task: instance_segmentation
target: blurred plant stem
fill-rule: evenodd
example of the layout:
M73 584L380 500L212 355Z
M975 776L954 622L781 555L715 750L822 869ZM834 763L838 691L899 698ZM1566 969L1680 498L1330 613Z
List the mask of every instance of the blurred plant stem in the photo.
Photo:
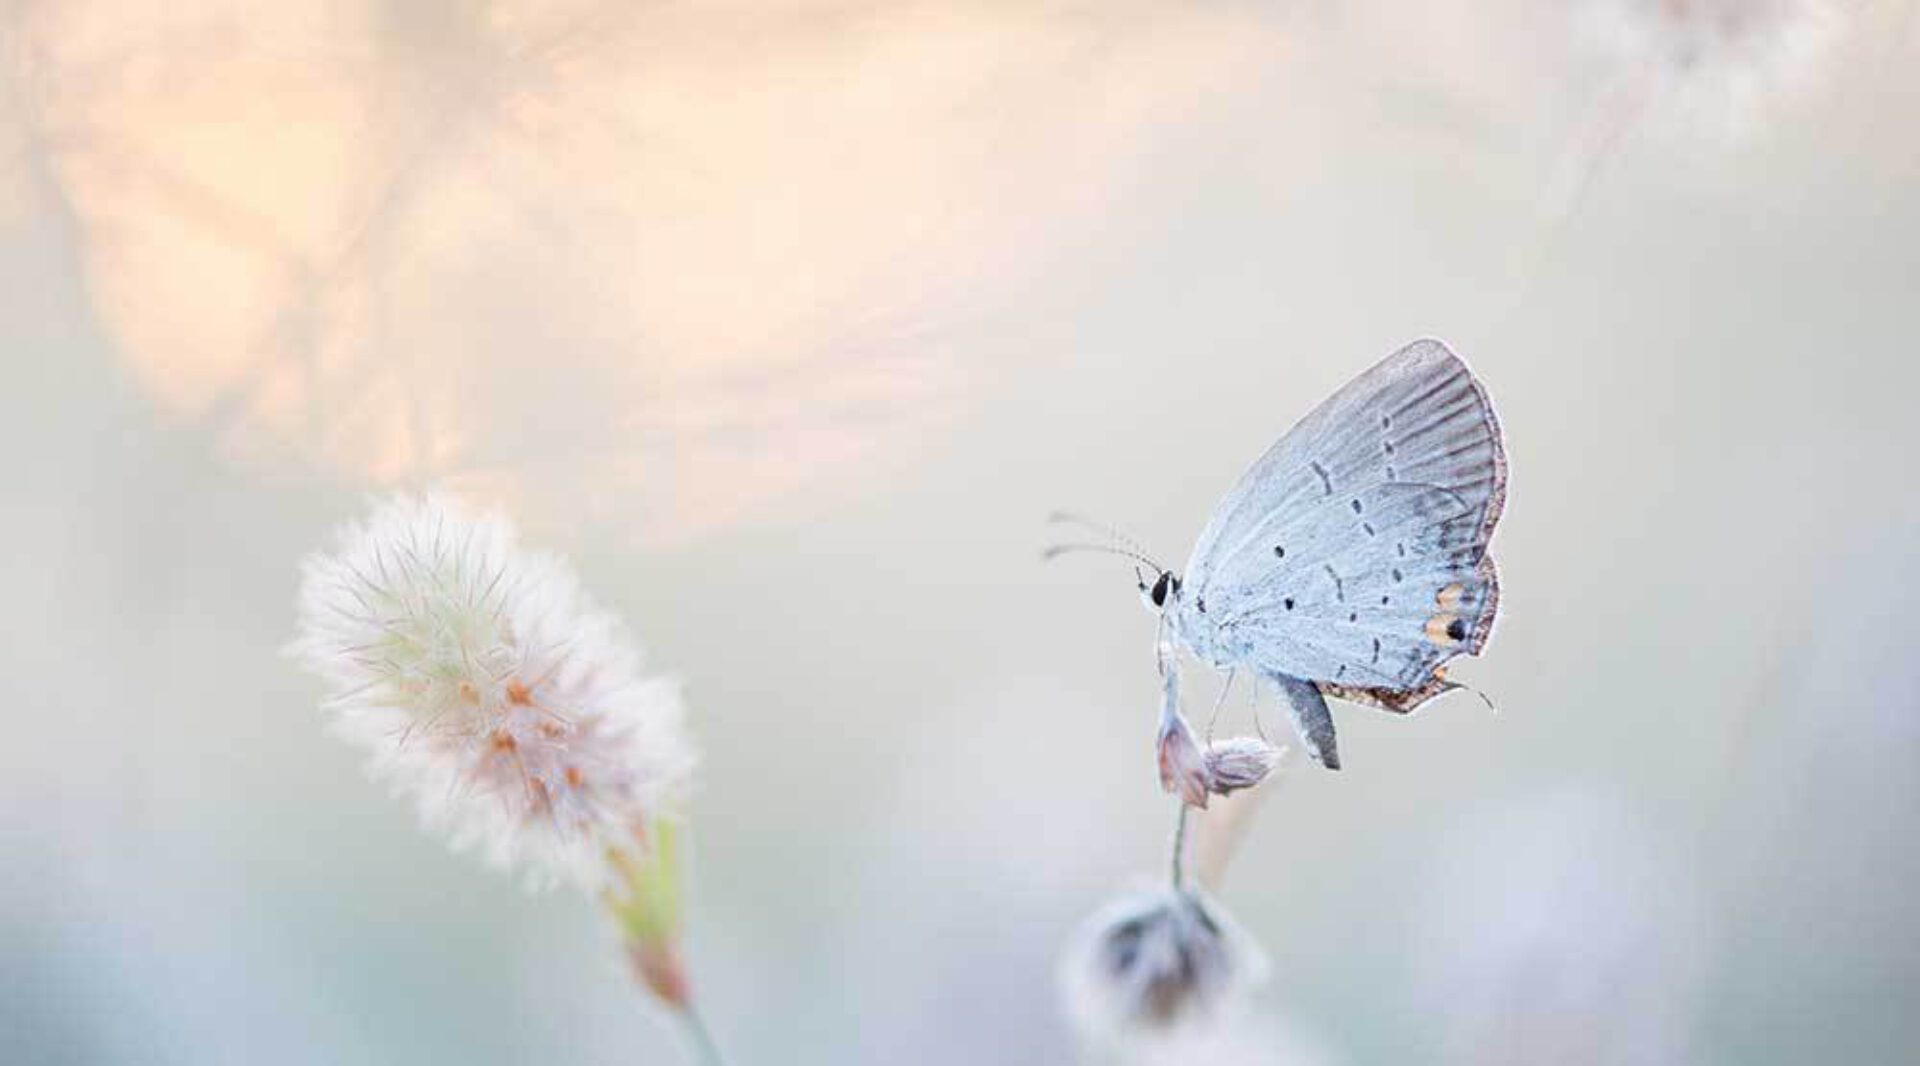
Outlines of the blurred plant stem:
M690 1002L678 1012L689 1041L692 1046L692 1057L699 1066L723 1066L724 1060L712 1035L703 1018Z
M1172 886L1177 891L1184 891L1186 887L1185 860L1187 833L1191 808L1185 801L1177 802L1178 811L1172 843L1170 869Z
M645 826L636 828L633 849L615 849L608 854L620 887L605 894L604 901L619 924L628 956L639 982L679 1017L692 1047L692 1058L703 1066L719 1066L723 1061L715 1040L695 1006L681 944L684 927L684 864L678 823L657 817Z

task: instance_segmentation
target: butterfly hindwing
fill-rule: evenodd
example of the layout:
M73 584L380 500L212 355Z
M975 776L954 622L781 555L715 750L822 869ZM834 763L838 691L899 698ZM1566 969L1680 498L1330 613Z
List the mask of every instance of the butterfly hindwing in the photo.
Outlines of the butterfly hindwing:
M1504 502L1506 466L1498 425L1486 394L1465 365L1439 341L1410 344L1354 380L1301 421L1254 465L1216 511L1188 566L1187 625L1210 633L1212 644L1260 671L1322 683L1331 693L1407 710L1436 691L1437 669L1456 655L1477 653L1484 644L1497 607L1497 582L1485 549Z

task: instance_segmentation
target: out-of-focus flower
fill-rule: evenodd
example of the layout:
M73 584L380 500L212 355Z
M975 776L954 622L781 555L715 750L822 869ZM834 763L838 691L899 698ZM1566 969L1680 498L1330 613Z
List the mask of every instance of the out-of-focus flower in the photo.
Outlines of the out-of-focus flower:
M184 421L227 458L259 468L309 467L382 487L439 480L534 508L564 500L652 538L686 538L786 507L809 508L899 474L995 377L973 332L1003 304L1023 305L1073 248L1100 260L1136 178L1199 117L1232 115L1230 88L1261 82L1286 38L1268 15L1221 5L1137 5L1113 19L1054 5L813 3L749 13L733 4L652 5L592 0L399 3L388 0L178 0L162 5L66 0L1 7L0 128L18 111L29 156L0 171L0 200L55 195L99 322L162 417Z
M1259 738L1242 736L1210 743L1205 753L1204 761L1208 790L1217 795L1224 796L1259 785L1280 762L1285 751Z
M1209 772L1213 790L1219 797L1195 825L1192 860L1198 883L1207 889L1218 889L1230 864L1246 838L1256 814L1280 777L1275 771L1293 755L1291 748L1271 746L1256 738L1235 738L1209 745ZM1244 787L1233 783L1251 779L1256 768L1260 776Z
M445 498L397 497L341 532L336 549L307 559L298 602L299 634L291 650L330 687L324 703L336 733L369 752L374 774L419 803L425 822L448 833L457 848L478 847L500 865L519 868L534 885L564 880L595 892L627 878L618 858L644 855L648 828L682 799L694 760L681 726L681 704L672 683L641 675L634 646L616 619L591 604L562 560L521 550L509 525L499 517L473 518Z
M1679 98L1673 104L1694 122L1738 135L1752 125L1767 96L1801 87L1809 81L1837 34L1841 17L1829 0L1591 0L1580 10L1580 31L1587 42L1651 84L1637 84L1635 92L1654 90Z
M1293 1019L1250 1011L1216 1025L1172 1034L1149 1045L1134 1049L1124 1058L1129 1066L1326 1066L1339 1061L1313 1034L1300 1027Z
M1423 1009L1445 1019L1447 1033L1430 1051L1431 1062L1502 1066L1548 1062L1584 1066L1606 1063L1699 1061L1688 1045L1714 920L1686 863L1674 861L1674 826L1612 790L1563 785L1549 792L1515 795L1506 806L1474 813L1434 843L1430 869L1419 875L1408 953Z
M1265 962L1255 945L1207 897L1193 890L1166 888L1124 895L1094 914L1077 932L1062 962L1062 985L1071 1019L1090 1045L1121 1046L1187 1031L1230 1010L1265 975Z

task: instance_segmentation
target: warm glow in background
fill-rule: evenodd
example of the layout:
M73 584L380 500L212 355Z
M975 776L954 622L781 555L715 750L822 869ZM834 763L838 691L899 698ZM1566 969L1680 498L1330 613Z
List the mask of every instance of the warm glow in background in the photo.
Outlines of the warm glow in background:
M1763 27L1668 34L1659 0L1241 4L288 2L0 3L0 454L8 457L0 626L0 1059L20 1063L676 1062L673 1036L626 983L608 929L581 899L537 899L420 833L320 728L316 686L284 659L297 561L375 490L442 483L512 510L535 545L564 552L684 685L705 759L695 803L692 956L710 1017L739 1064L1068 1062L1051 967L1072 923L1133 877L1157 874L1172 813L1152 782L1153 633L1123 564L1037 560L1056 507L1094 513L1177 561L1240 469L1328 390L1416 335L1448 337L1486 379L1507 428L1514 490L1499 536L1504 616L1486 659L1458 668L1500 704L1448 699L1409 721L1338 707L1345 772L1295 768L1252 824L1222 901L1271 951L1275 974L1236 1056L1251 1063L1899 1062L1919 1056L1920 649L1907 596L1920 592L1915 286L1920 270L1920 20L1907 0L1753 1Z

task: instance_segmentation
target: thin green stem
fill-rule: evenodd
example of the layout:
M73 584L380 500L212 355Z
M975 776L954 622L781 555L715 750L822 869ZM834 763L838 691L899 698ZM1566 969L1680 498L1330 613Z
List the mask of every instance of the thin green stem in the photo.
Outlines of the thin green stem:
M700 1066L723 1066L724 1061L714 1037L695 1007L689 1002L679 1012L692 1052L692 1060Z

